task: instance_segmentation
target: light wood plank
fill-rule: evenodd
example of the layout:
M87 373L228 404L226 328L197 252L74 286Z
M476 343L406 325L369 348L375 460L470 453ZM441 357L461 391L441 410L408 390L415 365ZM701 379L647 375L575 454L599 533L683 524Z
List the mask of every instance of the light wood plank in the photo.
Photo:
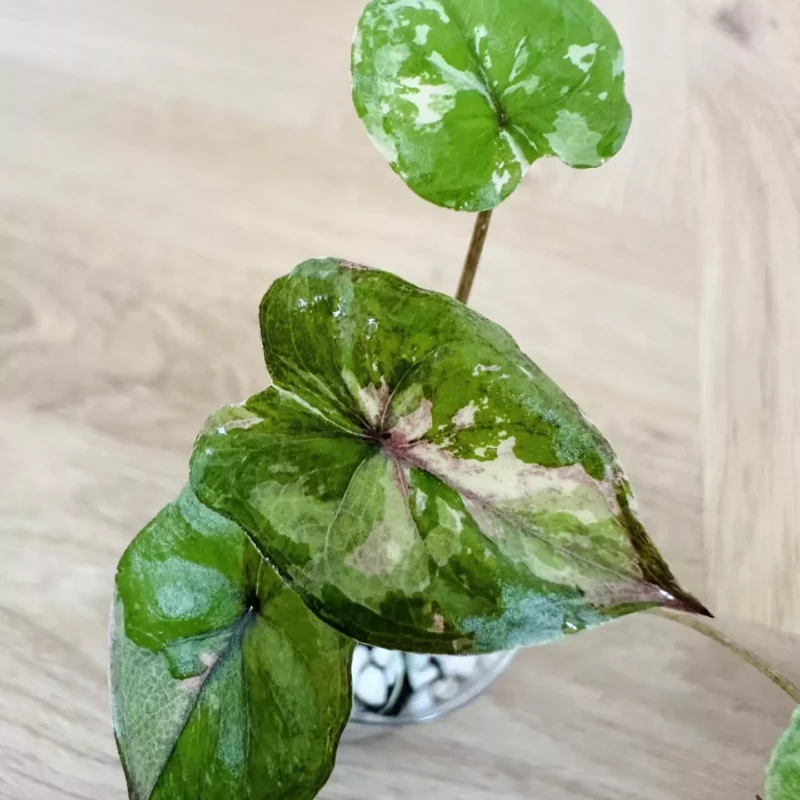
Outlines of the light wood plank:
M723 37L699 31L693 51L694 198L697 212L698 262L702 271L700 350L705 527L708 581L714 605L737 617L800 634L800 313L800 165L798 141L800 126L800 68L794 55L757 46L784 24L779 3L771 12L746 3L717 9L714 19Z

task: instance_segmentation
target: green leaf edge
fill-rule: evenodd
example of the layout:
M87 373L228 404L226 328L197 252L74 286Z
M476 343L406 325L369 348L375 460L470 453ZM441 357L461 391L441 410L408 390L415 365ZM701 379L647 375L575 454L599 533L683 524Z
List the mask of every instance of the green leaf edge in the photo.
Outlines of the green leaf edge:
M782 734L772 751L765 770L765 786L766 800L798 800L799 794L790 795L784 792L784 788L800 790L800 706L798 706L793 713L787 728ZM794 775L790 776L792 784L787 787L783 786L783 776L779 774L779 770L784 769L783 758L791 758L794 762Z

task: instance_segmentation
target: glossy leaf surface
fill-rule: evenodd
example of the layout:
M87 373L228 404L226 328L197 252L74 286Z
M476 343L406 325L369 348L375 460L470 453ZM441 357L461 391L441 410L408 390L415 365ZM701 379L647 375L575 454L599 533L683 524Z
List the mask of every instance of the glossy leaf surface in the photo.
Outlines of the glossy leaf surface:
M168 506L136 537L119 563L113 622L111 677L114 728L131 798L161 800L192 798L251 798L255 800L313 798L331 773L338 741L351 707L349 665L354 643L317 619L261 558L239 527L201 505L187 489Z
M397 649L451 653L495 651L550 640L656 604L699 611L702 607L679 588L637 519L629 485L606 440L571 401L518 348L506 331L449 297L419 289L390 274L328 259L307 262L273 284L262 303L261 322L266 361L275 385L242 405L223 408L208 421L194 448L191 482L203 502L241 525L311 607L330 623L356 639Z
M624 95L623 55L617 36L608 21L589 0L371 0L357 25L351 60L354 103L371 139L413 191L431 202L455 209L475 211L491 209L513 192L532 163L542 156L555 156L571 167L597 167L620 150L627 134L632 113Z
M793 716L789 727L778 742L772 753L766 772L766 800L798 800L800 796L800 707Z

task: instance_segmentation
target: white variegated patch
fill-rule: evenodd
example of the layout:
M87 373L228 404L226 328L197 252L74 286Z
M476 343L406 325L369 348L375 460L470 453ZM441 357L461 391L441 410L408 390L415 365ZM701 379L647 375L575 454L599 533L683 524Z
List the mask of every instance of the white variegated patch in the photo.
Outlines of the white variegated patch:
M392 525L385 523L381 520L375 523L366 541L348 555L345 560L346 564L369 576L379 575L391 573L402 561L404 553Z
M379 27L385 30L391 31L408 24L408 18L405 13L407 10L426 11L432 12L438 17L439 21L446 24L450 22L450 18L443 4L437 0L391 0L391 2L385 3L380 7L385 20Z
M439 72L443 80L456 91L474 91L484 97L490 105L494 104L488 89L483 81L475 72L468 70L460 70L448 63L440 53L433 52L428 60Z
M490 505L504 504L511 508L548 508L555 497L568 498L580 491L580 508L591 510L598 520L610 518L620 512L612 483L605 480L599 481L588 474L580 464L554 468L523 462L514 453L516 438L510 435L496 447L496 458L489 460L463 459L454 456L444 448L425 441L418 442L408 451L407 458L417 466L427 470L464 495L476 498Z
M460 429L472 427L475 423L475 415L478 410L473 401L470 401L470 403L458 410L452 417L452 422L455 427Z
M572 64L585 73L587 73L594 63L599 46L596 42L585 46L576 45L572 45L568 48L567 53L564 58L570 61Z
M530 165L528 160L519 144L509 129L505 128L500 131L501 138L505 141L512 156L519 166L520 173L524 175Z
M516 46L512 68L508 78L508 83L512 85L527 64L529 53L527 46L526 48L527 37L523 37Z
M511 174L506 168L501 172L496 170L492 175L492 182L495 189L499 194L505 185L511 180Z
M398 97L414 105L417 110L415 122L417 126L427 126L441 123L445 115L455 107L456 90L450 85L441 83L437 84L426 83L419 77L400 78L399 83L409 91L398 92Z
M535 74L532 74L523 80L518 81L511 84L503 90L503 96L508 96L519 90L524 91L527 95L532 95L539 87L541 80L539 76Z
M389 432L392 438L398 442L413 442L423 437L432 428L432 403L424 398L418 408L414 411L401 417L395 421Z
M621 76L624 72L624 53L622 49L619 49L614 59L612 66L612 74L614 78Z
M346 369L341 372L345 384L358 405L366 421L373 426L378 426L383 418L390 398L390 389L383 378L379 387L371 383L366 386L361 386L353 373Z
M601 165L603 160L598 153L597 147L603 136L589 129L584 117L578 113L561 109L558 113L555 124L555 130L544 135L554 153L567 164L573 166L586 166L591 167Z

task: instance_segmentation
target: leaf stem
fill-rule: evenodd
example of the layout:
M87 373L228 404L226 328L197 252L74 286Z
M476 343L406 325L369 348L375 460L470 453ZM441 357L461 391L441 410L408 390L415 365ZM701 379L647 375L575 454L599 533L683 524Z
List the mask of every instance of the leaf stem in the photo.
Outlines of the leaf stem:
M478 212L468 251L464 263L456 296L457 301L467 304L472 286L478 267L491 220L492 210Z
M651 614L670 620L701 634L721 645L745 661L756 669L797 703L800 704L800 688L788 679L778 673L768 664L756 654L725 635L720 631L700 618L686 614L678 613L678 614L659 609L650 610Z

